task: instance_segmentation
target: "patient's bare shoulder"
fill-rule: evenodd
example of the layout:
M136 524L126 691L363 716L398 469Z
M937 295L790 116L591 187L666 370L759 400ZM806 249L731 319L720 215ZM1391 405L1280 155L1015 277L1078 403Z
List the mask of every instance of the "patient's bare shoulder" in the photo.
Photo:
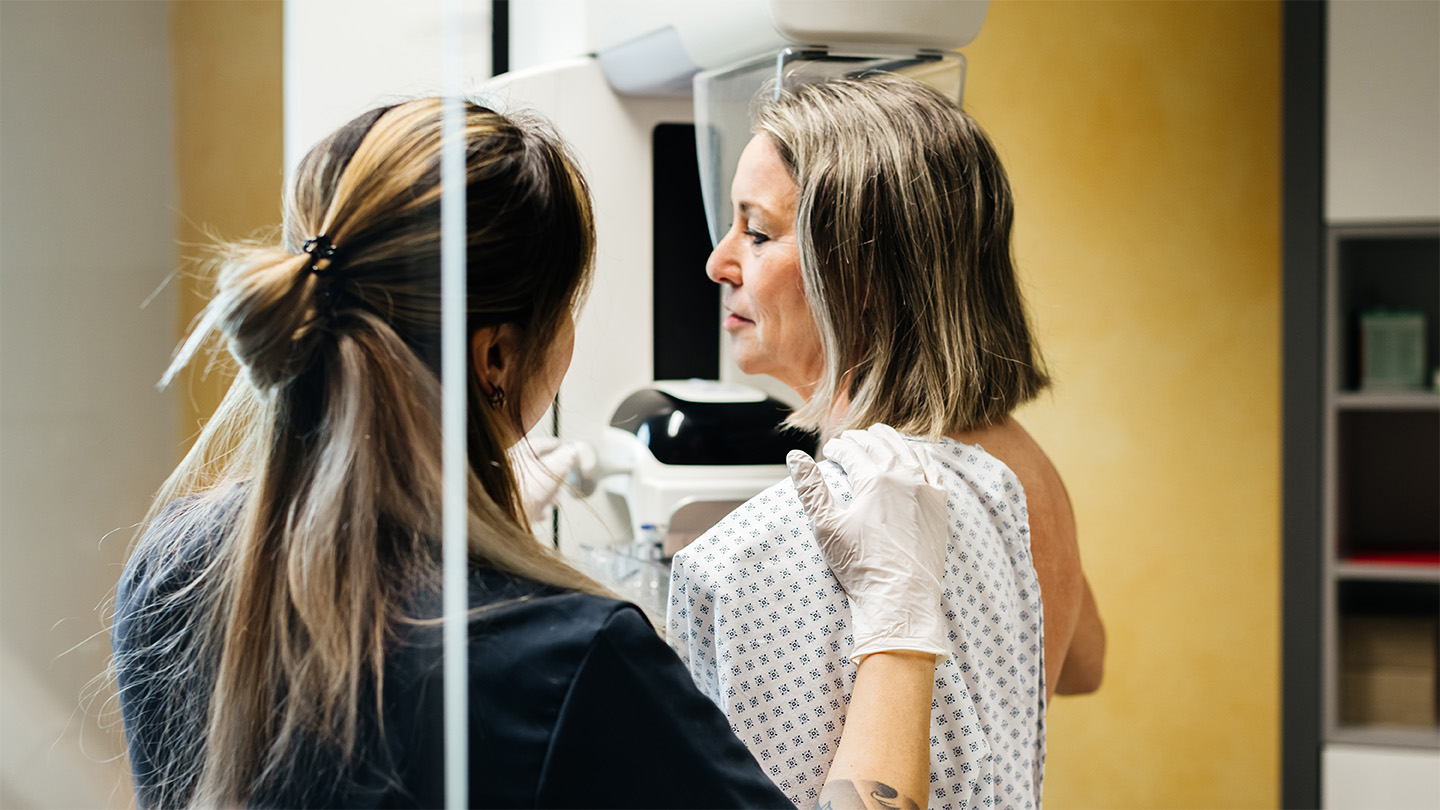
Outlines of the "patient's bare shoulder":
M1058 541L1074 543L1076 531L1070 500L1061 476L1049 457L1024 427L1012 417L994 426L957 434L952 437L968 444L978 444L1009 467L1019 480L1025 491L1032 533L1045 532L1044 542Z

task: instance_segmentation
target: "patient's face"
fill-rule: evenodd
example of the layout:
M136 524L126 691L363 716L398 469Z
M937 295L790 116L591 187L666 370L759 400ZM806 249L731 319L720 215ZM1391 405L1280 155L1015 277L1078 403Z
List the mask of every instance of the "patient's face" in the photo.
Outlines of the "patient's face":
M732 188L736 220L707 261L707 274L713 280L726 286L724 330L729 334L738 366L747 373L772 375L808 399L823 367L819 336L805 298L795 234L797 188L768 136L756 135L741 154Z

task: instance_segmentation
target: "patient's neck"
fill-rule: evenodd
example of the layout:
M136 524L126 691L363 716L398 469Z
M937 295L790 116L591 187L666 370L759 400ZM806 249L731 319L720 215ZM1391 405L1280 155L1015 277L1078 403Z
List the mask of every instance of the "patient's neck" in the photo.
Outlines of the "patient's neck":
M991 425L948 433L947 437L966 444L978 444L983 446L1000 443L1009 444L1013 441L1028 439L1028 435L1020 425L1011 417L1007 416L999 422Z

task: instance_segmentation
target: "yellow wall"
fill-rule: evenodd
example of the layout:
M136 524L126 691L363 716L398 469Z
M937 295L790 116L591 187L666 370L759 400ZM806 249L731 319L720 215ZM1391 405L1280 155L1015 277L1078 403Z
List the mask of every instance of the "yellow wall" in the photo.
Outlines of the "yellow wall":
M1057 385L1053 395L1020 414L1063 472L1075 503L1084 559L1109 631L1108 680L1094 697L1059 699L1050 711L1046 808L1276 807L1279 794L1279 379L1281 11L1275 2L995 2L977 41L970 47L966 105L995 138L1011 174L1018 202L1016 253Z
M175 79L175 146L178 186L178 231L183 259L194 261L205 257L205 248L218 238L231 240L248 237L277 226L281 218L280 198L283 180L282 73L282 3L277 0L252 0L248 2L200 2L190 0L172 3L173 72ZM203 376L205 363L201 360L173 384L181 400L179 440L187 447L198 431L200 420L209 415L218 403L230 376L221 368ZM195 275L199 268L191 262L179 282L180 335L184 332L207 298L209 285Z

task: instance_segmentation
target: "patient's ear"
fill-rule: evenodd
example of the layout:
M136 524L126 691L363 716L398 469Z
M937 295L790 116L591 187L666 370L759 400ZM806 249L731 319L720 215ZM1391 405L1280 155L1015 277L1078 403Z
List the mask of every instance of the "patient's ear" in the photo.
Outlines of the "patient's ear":
M471 352L473 371L478 379L482 391L488 396L497 388L508 390L513 388L512 381L518 370L520 331L514 324L505 323L477 328L471 336Z

